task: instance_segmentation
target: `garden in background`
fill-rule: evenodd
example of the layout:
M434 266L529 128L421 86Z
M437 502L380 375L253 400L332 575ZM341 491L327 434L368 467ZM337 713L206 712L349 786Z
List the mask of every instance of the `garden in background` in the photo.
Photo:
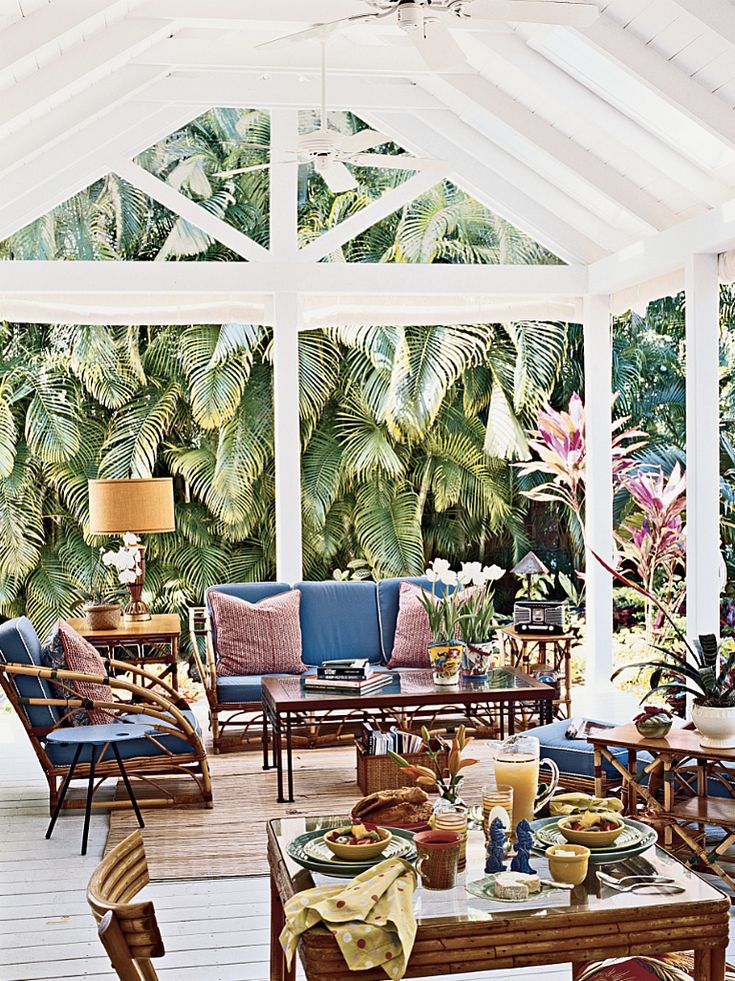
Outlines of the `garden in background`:
M300 334L304 578L387 576L420 573L435 556L510 567L532 547L552 572L534 584L539 595L568 596L582 616L584 605L583 561L584 459L582 333L577 324L523 322L466 326L326 328ZM274 489L271 330L250 324L121 327L0 325L0 614L26 613L44 635L56 618L78 610L89 590L97 542L85 539L88 477L172 475L176 481L177 531L150 539L146 582L153 610L184 612L210 583L274 577ZM614 332L615 522L621 568L660 598L675 617L686 617L683 589L686 523L684 308L681 296L652 303L645 318L633 313L617 319ZM0 258L183 261L241 259L113 174L107 176L0 245ZM259 112L213 109L140 156L140 164L264 246L268 245L268 176L263 169L223 180L217 173L268 161L268 115ZM332 254L329 261L475 263L557 263L558 259L445 181ZM728 582L723 595L723 630L735 630L735 392L734 293L723 288L721 405L722 540ZM358 169L359 189L333 196L318 176L300 173L298 234L305 244L409 176L405 171ZM649 660L648 646L667 637L661 615L632 590L616 590L616 661ZM508 617L519 583L509 574L496 585L496 607ZM364 125L350 114L334 114L332 124L352 132Z

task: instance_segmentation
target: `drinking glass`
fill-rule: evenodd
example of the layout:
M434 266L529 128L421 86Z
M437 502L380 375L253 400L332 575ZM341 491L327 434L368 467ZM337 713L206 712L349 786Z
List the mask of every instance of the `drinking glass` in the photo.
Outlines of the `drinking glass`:
M436 811L432 816L431 825L436 831L448 831L455 832L460 835L460 849L458 859L457 872L463 872L466 866L466 857L468 822L468 813L466 808L459 806Z
M500 818L507 829L513 829L513 788L509 785L504 785L493 782L482 786L482 812L483 830L487 841L489 837L489 830L492 820L496 817Z

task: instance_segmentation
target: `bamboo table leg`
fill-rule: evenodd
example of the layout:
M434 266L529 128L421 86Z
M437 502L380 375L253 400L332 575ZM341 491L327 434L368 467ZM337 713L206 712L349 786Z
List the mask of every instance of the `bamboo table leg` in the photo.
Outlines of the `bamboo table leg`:
M711 981L725 981L726 973L726 962L727 948L724 946L715 948L710 951L710 977Z
M296 975L295 957L290 970L286 964L286 960L279 940L280 934L285 924L285 919L281 899L272 876L270 883L271 904L270 927L270 975L271 981L295 981Z
M599 798L604 797L602 782L603 772L603 763L602 752L599 746L595 745L594 750L594 768L595 790L595 796Z

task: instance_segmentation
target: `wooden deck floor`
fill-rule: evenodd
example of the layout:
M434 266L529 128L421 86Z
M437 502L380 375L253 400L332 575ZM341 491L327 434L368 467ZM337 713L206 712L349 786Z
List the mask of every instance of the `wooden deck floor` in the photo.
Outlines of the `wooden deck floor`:
M0 981L54 981L83 978L93 981L114 979L101 947L84 896L88 878L102 854L107 831L107 815L100 813L94 815L88 856L79 856L81 814L63 815L49 843L43 838L48 819L45 781L16 718L0 710L0 961ZM153 883L144 891L155 903L168 952L156 965L163 981L268 981L268 881L264 876L216 880L194 880ZM562 967L534 969L513 974L512 981L570 981L571 971ZM463 981L510 981L507 971L462 975Z

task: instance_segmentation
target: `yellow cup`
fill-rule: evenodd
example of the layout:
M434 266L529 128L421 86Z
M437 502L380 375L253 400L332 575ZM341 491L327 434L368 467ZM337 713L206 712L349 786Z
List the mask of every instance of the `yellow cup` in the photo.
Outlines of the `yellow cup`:
M585 846L571 843L550 846L545 853L548 860L550 874L554 881L574 885L579 885L585 881L587 875L590 855L590 849Z

